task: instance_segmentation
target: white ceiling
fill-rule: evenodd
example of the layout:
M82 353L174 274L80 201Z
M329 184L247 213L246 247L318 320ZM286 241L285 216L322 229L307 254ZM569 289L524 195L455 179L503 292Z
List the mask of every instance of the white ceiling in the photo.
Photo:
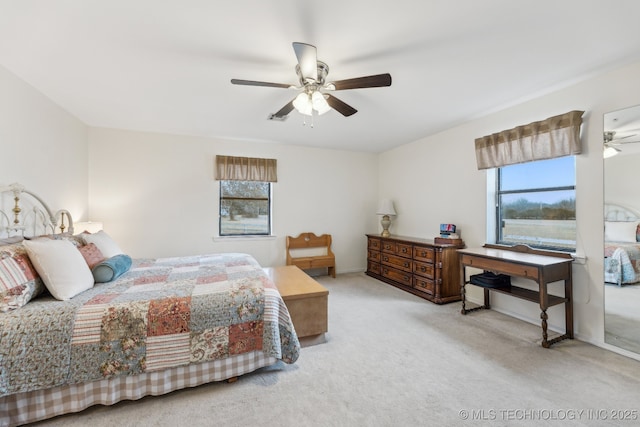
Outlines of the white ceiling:
M378 152L418 139L604 71L640 59L640 0L351 0L0 0L0 63L88 125L239 140L274 142L351 150ZM391 87L339 91L333 94L359 111L347 119L335 111L316 118L312 129L295 110L283 123L266 119L296 96L295 90L231 85L230 78L297 84L293 41L314 44L318 50L318 58L330 66L328 81L389 72L394 80Z

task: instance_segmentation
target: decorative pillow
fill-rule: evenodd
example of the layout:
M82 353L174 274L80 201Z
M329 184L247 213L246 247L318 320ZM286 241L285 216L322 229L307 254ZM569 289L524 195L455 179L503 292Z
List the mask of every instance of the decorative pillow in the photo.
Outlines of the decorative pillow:
M605 221L605 241L626 242L637 242L636 231L639 224L637 221L621 222L617 222Z
M87 264L78 250L71 242L64 240L37 239L23 242L30 259L50 293L58 300L67 300L94 286L93 276Z
M85 260L89 268L92 269L96 265L105 260L104 256L94 243L90 243L85 245L78 248L80 252Z
M19 308L23 306L45 290L44 284L30 260L25 248L22 243L0 246L0 312L5 312Z
M102 283L109 282L116 279L129 270L132 264L132 259L127 255L123 254L119 254L105 260L93 267L92 271L93 277L96 283Z
M86 244L94 243L103 255L106 258L110 258L116 255L122 254L124 253L111 237L105 232L102 230L98 232L91 234L86 233L81 235L84 240Z

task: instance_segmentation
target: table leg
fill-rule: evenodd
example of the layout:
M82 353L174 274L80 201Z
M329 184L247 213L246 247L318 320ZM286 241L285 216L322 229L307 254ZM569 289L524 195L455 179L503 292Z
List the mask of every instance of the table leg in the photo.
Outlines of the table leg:
M548 316L546 312L548 308L548 300L547 285L545 281L541 280L539 283L539 294L541 314L540 316L542 321L541 323L543 339L542 342L542 347L549 348L550 344L548 341L548 335L547 330L548 326L547 322Z
M571 265L569 265L568 277L565 281L565 297L567 300L565 303L565 312L566 334L569 339L574 339L573 324L573 305L572 282L572 274Z
M466 280L466 270L464 265L460 265L461 288L461 297L462 305L461 314L466 315L467 313L465 303L466 305L466 300L465 296L466 292L465 288Z
M547 323L548 316L545 309L544 311L543 309L540 316L542 320L542 334L543 336L542 345L545 349L550 347L550 343L548 342Z

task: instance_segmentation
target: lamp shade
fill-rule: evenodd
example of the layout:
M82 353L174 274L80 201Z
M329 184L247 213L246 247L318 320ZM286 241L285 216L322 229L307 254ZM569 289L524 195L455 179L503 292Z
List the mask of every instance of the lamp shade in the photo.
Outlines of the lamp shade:
M311 99L309 94L305 92L302 92L294 99L293 104L294 108L303 115L307 115L311 116L313 107Z
M315 90L312 95L312 100L313 108L317 111L319 115L321 115L327 112L331 109L323 94Z
M377 212L378 215L396 215L396 212L392 201L388 199L384 199L379 202L379 204Z
M97 232L103 229L103 222L87 221L89 222L74 222L74 233L81 233L86 231L92 234Z

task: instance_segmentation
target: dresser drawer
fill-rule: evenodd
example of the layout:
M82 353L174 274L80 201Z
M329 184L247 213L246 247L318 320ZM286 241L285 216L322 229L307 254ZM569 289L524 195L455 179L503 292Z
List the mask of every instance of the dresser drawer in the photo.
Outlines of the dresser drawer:
M421 277L414 276L413 281L413 287L417 290L424 292L430 295L434 295L435 290L435 286L434 281Z
M413 258L418 261L430 263L434 263L435 257L435 253L434 248L430 247L420 246L413 246Z
M413 261L413 273L417 275L423 276L430 279L435 279L435 269L433 264L423 262Z
M410 259L397 256L385 253L381 253L381 263L411 273L413 272L413 263Z
M369 238L368 241L368 248L372 250L378 250L378 252L381 248L381 240L377 238Z
M372 262L370 259L367 264L367 271L374 274L381 275L381 266L380 264L376 262Z
M384 265L382 265L381 268L382 276L407 286L412 286L412 276L410 273L394 269Z
M381 255L379 251L376 251L368 250L368 254L367 259L374 262L380 262L380 259Z
M396 243L396 248L395 253L400 256L410 258L412 257L412 250L413 246L408 244Z
M412 245L395 242L387 241L382 241L382 251L387 253L396 255L408 258L412 258Z

